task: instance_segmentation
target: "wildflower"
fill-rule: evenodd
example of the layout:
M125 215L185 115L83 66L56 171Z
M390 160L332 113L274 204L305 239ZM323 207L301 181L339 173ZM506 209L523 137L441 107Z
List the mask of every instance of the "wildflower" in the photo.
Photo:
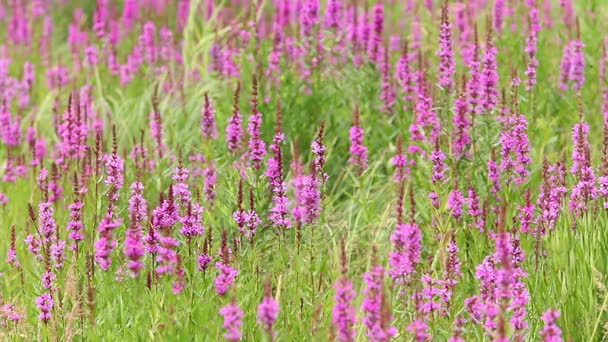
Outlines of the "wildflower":
M258 91L257 79L254 74L253 81L252 108L252 114L249 119L248 129L249 137L249 156L250 166L259 171L264 156L267 154L265 143L261 138L262 115L258 110L258 105L257 101Z
M549 309L543 313L541 317L545 324L543 330L541 331L541 335L543 342L562 342L563 340L562 336L562 332L558 325L557 326L556 321L560 316L559 311Z
M130 224L126 236L124 244L125 255L129 259L127 266L134 276L138 276L141 269L143 269L144 265L141 259L145 254L145 251L143 241L143 228L147 218L147 202L143 195L144 187L142 183L138 181L131 184L131 195L129 201L129 210Z
M393 114L395 101L395 93L392 82L391 77L391 66L389 58L389 51L387 46L384 50L384 57L382 61L381 67L382 79L381 92L380 97L383 103L382 111L386 114Z
M395 166L394 176L395 182L402 182L405 178L405 176L409 174L410 170L408 166L408 161L406 156L403 152L402 139L403 138L399 137L397 143L397 150L395 155L392 160L392 165Z
M424 319L420 318L418 318L408 325L406 329L414 334L414 337L416 341L427 341L431 340L431 336L428 333L428 325Z
M227 236L225 230L222 238L222 246L220 251L221 255L221 261L216 262L216 268L218 269L219 273L214 281L214 285L216 292L220 295L224 296L232 285L235 279L238 275L239 271L230 265L230 259L229 252L227 244Z
M338 29L341 22L341 15L342 5L340 0L329 0L327 5L325 19L325 26L329 28Z
M39 319L46 323L52 318L52 311L54 307L54 300L51 292L45 292L40 296L36 298L36 307L40 310Z
M462 218L463 210L463 206L465 203L465 199L461 192L457 189L454 189L449 195L447 205L447 209L450 211L452 216L458 221Z
M69 237L74 243L71 248L76 251L78 245L84 238L83 232L84 228L84 225L82 217L84 204L80 198L81 195L78 188L78 179L77 174L75 174L73 184L74 182L74 200L68 207L70 213L69 215L70 219L68 222L67 227L70 232Z
M227 341L235 342L236 341L241 341L242 337L242 333L241 328L243 324L242 320L244 313L234 301L233 302L221 308L218 312L224 317L224 322L223 326L226 332L223 336Z
M203 170L203 172L205 179L203 192L204 190L205 197L209 204L212 205L217 195L216 191L217 181L217 174L215 162L211 162L209 166Z
M100 266L102 270L107 270L110 266L112 262L111 254L117 243L113 235L114 230L122 225L122 220L116 215L112 209L108 209L108 211L99 224L99 237L94 246L95 248L95 260Z
M445 175L445 160L446 158L443 152L441 151L438 140L435 140L435 147L430 157L431 161L433 165L433 174L431 179L434 185L436 184L444 179Z
M214 139L218 137L217 125L215 117L215 109L213 108L212 103L207 92L206 92L204 96L204 103L202 112L201 127L202 135L208 139L212 138Z
M350 148L350 155L349 162L359 173L363 171L367 168L368 164L367 151L367 147L363 144L364 140L364 130L361 128L359 110L356 106L354 114L354 119L353 124L349 132L350 139L351 143Z
M455 102L455 114L453 118L453 123L456 130L453 140L453 155L458 158L471 156L468 149L471 144L471 138L469 131L471 124L468 118L468 106L466 92L463 90Z
M15 226L14 224L11 228L11 237L9 250L7 252L6 261L4 262L14 268L19 268L20 264L18 260L17 261L16 244L16 235Z
M410 64L410 59L411 57L408 51L408 43L407 40L404 44L403 49L396 66L395 76L400 86L405 100L410 102L414 99L415 85L415 76L411 69Z
M348 270L346 254L343 240L341 246L341 274L334 284L335 293L334 300L334 306L332 310L332 323L337 331L337 337L340 342L352 342L355 338L355 333L354 326L356 322L355 308L353 307L352 303L356 295L352 282L349 279L347 275Z
M393 245L393 250L389 255L389 263L390 267L388 273L398 284L405 285L415 271L416 265L420 262L421 252L422 233L419 227L413 218L413 213L412 218L410 223L399 223L390 238ZM412 209L414 204L412 201Z
M436 54L440 57L439 72L439 85L445 89L449 90L453 84L453 78L455 71L454 51L452 47L451 30L451 25L449 21L448 14L447 2L444 2L441 13L441 21L439 43L439 50Z
M226 133L228 148L230 152L234 153L240 148L241 142L243 135L242 122L242 118L241 114L239 110L239 104L240 84L237 84L236 91L235 89L234 97L233 114L226 129Z
M173 170L173 174L172 178L176 183L172 186L173 196L182 206L191 201L191 193L189 189L188 182L190 171L188 168L184 167L180 159L179 165Z
M187 237L187 238L191 238L204 235L205 230L203 224L202 224L204 208L196 203L188 203L186 214L180 217L180 221L182 225L181 234Z
M384 24L384 5L379 1L373 8L374 15L373 26L373 36L369 46L369 55L370 61L378 63L380 58L379 54L379 50L383 40Z
M281 146L284 139L284 134L281 129L281 115L280 106L277 107L277 115L275 131L275 136L273 140L273 144L269 145L273 155L268 159L267 164L266 177L268 177L271 189L273 205L270 210L269 219L278 227L291 228L291 220L287 217L290 203L286 195L286 185L284 180L283 157Z
M572 134L573 149L572 154L572 166L570 170L575 177L576 183L572 189L570 205L570 211L579 216L586 210L590 200L595 199L597 195L597 191L595 183L595 176L594 171L591 165L590 152L590 146L588 140L589 125L585 122L581 121L573 127Z
M264 297L262 301L259 305L257 310L258 322L261 324L271 337L274 335L273 328L277 320L280 309L279 305L276 301L271 295L271 290L269 282L266 286L265 293Z
M370 271L364 274L364 278L366 285L364 291L364 298L361 309L364 313L363 322L367 328L367 337L372 341L387 341L396 335L397 331L395 327L389 325L393 318L390 315L390 310L387 314L387 305L386 298L383 287L384 277L384 268L374 262Z
M492 33L491 28L488 28L488 34L485 51L482 60L483 69L480 80L482 92L481 97L481 104L484 111L488 113L494 109L498 102L498 88L499 78L496 59L497 50L492 41Z

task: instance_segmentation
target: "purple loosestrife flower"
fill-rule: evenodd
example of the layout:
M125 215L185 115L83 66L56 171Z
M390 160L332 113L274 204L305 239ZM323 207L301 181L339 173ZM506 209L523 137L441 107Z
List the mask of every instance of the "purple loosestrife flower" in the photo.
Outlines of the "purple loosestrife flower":
M11 238L9 250L7 252L6 260L6 264L14 268L19 268L20 264L18 260L17 261L16 244L16 235L15 226L14 224L11 228Z
M527 133L527 121L525 115L520 114L507 117L505 121L505 126L500 136L501 148L501 153L502 159L500 165L500 169L504 175L508 173L507 184L513 180L516 185L520 185L526 181L529 175L528 165L531 161L529 155L530 150L529 145L529 141Z
M477 30L475 27L473 53L469 67L469 80L466 85L466 89L469 112L472 118L473 124L476 115L483 113L482 100L482 81L483 77L482 73L481 64L479 60L480 48L478 40Z
M263 327L267 332L271 339L273 339L274 335L273 327L277 320L280 310L279 305L276 300L272 297L270 284L268 283L266 286L265 293L264 297L262 301L258 306L257 311L258 321Z
M608 122L608 69L608 38L605 38L602 47L603 52L599 63L600 75L600 86L602 97L602 111L604 119L604 123L607 124Z
M320 7L319 0L305 0L305 3L303 4L303 8L301 8L300 15L301 33L303 37L311 37L313 34L313 28L317 23L319 19L319 11Z
M273 205L268 216L269 219L278 227L291 228L291 221L288 216L290 203L286 195L286 186L284 178L283 157L281 146L285 136L281 128L281 115L280 106L277 107L277 115L275 131L273 142L270 146L273 155L267 160L267 169L265 174L268 178L271 189Z
M492 186L490 190L491 193L496 194L500 191L502 187L500 181L500 173L499 168L495 160L494 152L492 152L492 155L487 165L488 171L488 178L491 182Z
M21 118L17 115L13 117L6 104L0 105L0 124L2 125L0 128L0 136L2 140L7 146L14 147L21 145Z
M381 66L382 80L381 92L380 97L383 103L382 111L386 114L393 114L396 97L394 88L392 83L391 74L391 64L389 58L389 52L388 47L383 49L384 52Z
M605 121L604 126L604 136L602 152L602 161L601 170L602 176L599 177L598 182L598 192L599 196L603 199L603 207L608 210L608 121Z
M551 166L546 160L543 161L542 176L542 180L536 204L539 210L539 213L536 217L535 223L540 232L541 235L545 235L547 230L553 230L561 212L562 204L562 200L568 191L565 185L560 184L559 175L561 168L562 162Z
M408 283L415 270L416 265L420 262L421 252L422 232L416 222L398 224L391 236L391 241L393 244L393 250L389 255L389 263L390 267L388 273L398 284L404 285Z
M113 152L105 156L106 178L105 183L110 189L108 196L111 203L115 203L118 199L118 192L123 188L124 180L123 176L124 170L124 161L117 152L116 136L114 132L114 144Z
M248 219L247 214L243 207L243 182L240 178L239 183L237 197L237 210L233 213L232 217L236 223L239 230L243 235L248 236L249 233L246 228L247 220Z
M257 170L261 168L264 156L267 154L265 142L261 138L262 114L258 110L258 85L256 76L254 74L253 78L252 107L252 114L249 119L248 129L249 137L248 148L249 146L249 156L250 166Z
M348 271L347 259L344 241L341 242L341 275L334 284L335 293L334 300L334 305L332 311L332 323L337 332L337 339L341 342L351 342L355 340L355 332L354 327L356 323L356 317L355 308L353 305L353 301L356 297L356 293L350 280L347 275Z
M575 216L580 216L586 211L591 200L595 199L597 195L596 181L594 171L591 165L591 158L590 145L588 141L589 125L583 121L581 115L581 121L573 127L572 134L573 149L572 154L572 166L570 171L574 175L576 182L572 190L569 204L570 210Z
M38 261L42 261L43 260L42 249L42 243L40 239L36 237L31 234L28 234L28 235L24 241L29 251L33 253Z
M293 183L295 195L295 206L293 209L292 214L297 223L300 225L304 223L309 224L314 224L319 217L322 208L321 205L320 190L321 184L315 176L300 174L293 179Z
M485 49L482 60L483 70L481 74L480 85L482 90L481 99L481 104L485 113L488 113L494 109L498 103L498 92L499 78L497 62L496 60L497 50L492 40L492 33L491 28L488 28L488 35Z
M65 259L64 251L66 246L66 242L62 240L57 240L56 242L51 245L50 246L50 252L49 252L51 259L53 262L53 267L57 269L61 269L63 266Z
M229 121L228 125L226 129L226 135L228 147L231 153L235 153L241 146L241 141L243 137L242 118L239 108L240 84L237 85L234 95L233 113Z
M463 208L466 203L465 199L461 192L457 189L455 189L448 195L447 208L451 214L457 221L461 220L463 214L464 208Z
M209 266L209 265L213 259L208 253L208 240L206 240L203 248L203 252L198 256L197 261L197 271L202 272L206 271Z
M449 308L452 296L455 288L458 283L458 278L462 277L461 264L459 256L458 257L459 249L457 243L453 235L447 247L446 246L446 251L448 254L445 267L445 278L442 283L443 289L441 296L444 302L446 308Z
M204 137L208 139L214 139L218 137L217 123L215 117L215 109L213 108L211 99L209 98L209 94L206 92L204 95L204 103L202 112L201 125L201 130Z
M265 75L271 80L273 85L279 87L281 82L280 76L281 74L281 62L283 57L284 35L281 26L275 22L273 26L274 36L272 49L268 57L268 66L266 70Z
M572 47L569 41L564 47L563 54L560 66L560 75L559 79L560 85L559 83L559 88L565 91L569 88L570 79L570 75L571 75L570 71L572 67L571 62L572 64Z
M520 228L523 233L528 233L532 232L532 224L534 220L535 205L532 203L530 190L528 189L526 192L526 204L523 206L518 205L518 219L520 224Z
M542 314L541 319L544 321L545 325L541 333L541 337L543 342L563 342L562 331L556 323L557 320L560 316L560 312L552 309L548 309L547 311Z
M172 178L176 183L172 186L173 196L179 203L182 206L184 206L191 201L192 197L189 188L188 181L190 172L189 169L184 166L180 159L178 166L173 170L173 174Z
M41 236L42 242L46 245L48 245L56 240L57 227L56 222L54 216L55 211L53 206L51 202L47 201L39 204L39 232Z
M242 318L244 317L244 313L237 304L233 300L233 302L223 307L218 312L223 316L224 320L223 326L226 332L223 336L227 341L234 342L241 341L242 337L242 333L241 329L243 324Z
M428 274L424 274L421 278L422 283L424 284L422 290L414 293L412 297L416 303L417 310L422 313L427 317L433 316L433 313L441 309L443 305L439 301L441 297L445 297L444 294L445 290L440 281L433 278Z
M455 66L454 53L452 45L451 30L451 25L449 21L447 3L446 1L442 7L440 32L439 41L439 50L436 55L440 57L439 72L439 85L443 88L449 91L455 81L453 79L455 71Z
M190 239L195 237L204 235L205 229L202 222L203 220L203 216L204 208L200 205L196 203L189 203L185 214L179 218L182 225L181 234Z
M563 13L563 23L564 23L566 27L571 27L575 26L575 18L576 16L575 11L572 0L560 0L560 5L562 9Z
M214 286L218 295L225 295L230 287L231 287L236 277L239 273L239 271L233 268L228 264L221 262L217 262L216 267L220 273L214 280Z
M155 270L157 274L164 275L177 274L179 261L178 247L180 243L177 239L170 235L170 231L168 230L161 230L161 234L158 238L158 246L156 260L158 264Z
M3 304L0 308L0 327L6 327L9 321L15 323L17 323L22 320L25 316L16 309L14 304Z
M141 260L145 254L145 251L143 237L143 229L148 217L147 213L148 209L146 200L143 196L144 187L142 183L136 180L131 186L131 195L129 201L130 225L127 231L124 243L124 249L125 255L128 259L127 268L131 271L134 276L138 276L144 265Z
M175 225L179 220L179 207L173 196L174 191L171 185L168 191L168 198L164 199L161 197L159 206L152 211L152 224L158 232L156 250L156 261L158 264L155 271L161 275L169 275L175 273L177 269L179 258L177 248L180 243L177 239L173 237L173 229Z
M325 122L322 122L317 135L316 139L312 142L311 146L311 150L315 158L314 159L311 166L311 175L314 177L320 177L323 184L328 180L328 175L325 173L324 168L326 162L326 158L325 153L327 149L323 142L324 130L325 126Z
M562 90L566 90L570 88L579 91L582 89L585 81L585 62L583 50L585 45L580 39L578 40L571 40L565 45L562 60L560 67L561 70L560 75L560 87Z
M35 300L37 308L40 310L39 319L43 321L46 324L52 317L52 311L54 307L54 300L51 292L45 292Z
M572 88L578 91L581 90L585 82L585 61L584 54L583 50L585 46L583 42L579 39L571 42L572 46L572 57L570 73L570 79L572 82Z
M342 12L342 5L341 0L328 0L326 9L325 20L325 25L327 28L336 29L340 28Z
M433 109L432 99L429 95L429 90L425 80L421 79L418 86L419 86L417 98L415 106L415 116L414 120L411 124L409 130L411 136L411 140L432 143L438 138L441 130L441 123L437 115Z
M155 151L159 158L159 159L163 157L163 153L165 149L165 146L163 142L163 125L161 113L159 107L157 90L156 89L152 99L152 104L153 110L150 116L150 129L151 137L156 141Z
M118 217L112 208L108 208L108 211L99 224L98 233L99 231L99 237L94 246L95 248L95 259L102 270L107 270L111 265L112 261L111 254L117 243L113 235L114 230L122 225L122 219Z
M367 328L367 337L372 341L389 341L391 337L395 336L397 332L396 328L390 325L392 319L384 291L384 268L373 261L371 270L364 274L364 278L366 285L363 291L364 297L361 308L364 313L363 322ZM371 258L375 259L375 255Z
M449 338L447 342L465 342L465 339L461 336L464 332L464 326L467 322L465 318L461 316L457 316L454 320L454 335Z
M219 273L216 277L214 281L214 286L217 294L222 296L226 294L234 282L240 271L234 268L230 264L230 251L227 244L228 243L226 231L224 231L222 238L222 243L220 251L221 260L216 263L216 267Z
M463 90L455 102L455 114L453 117L453 123L456 130L452 143L453 149L453 154L455 158L470 157L469 147L472 143L469 131L471 124L468 118L468 104L465 90Z
M384 6L382 2L379 2L374 6L373 11L374 15L373 20L373 35L371 40L369 43L369 48L368 52L370 61L377 63L379 62L381 57L379 53L383 41L384 25Z
M410 172L410 169L408 165L408 161L406 156L403 152L402 139L403 138L399 137L397 143L397 150L395 155L392 160L392 164L395 168L394 174L394 178L397 183L402 182L405 178Z
M359 108L355 107L354 118L353 124L349 132L349 136L351 144L349 149L350 153L349 163L356 169L359 174L365 170L368 165L367 148L364 144L364 131L361 127L360 121Z
M395 76L399 85L400 85L403 94L403 98L405 101L410 103L406 108L411 107L411 103L414 99L414 95L416 88L415 80L415 76L411 69L410 65L410 61L411 57L408 48L408 43L409 42L405 41L402 52L397 63L396 67Z
M217 181L217 174L215 162L210 162L209 166L203 170L203 173L205 178L203 190L207 201L212 206L217 195L216 191Z
M83 210L84 204L82 198L82 194L79 188L78 180L78 176L75 172L73 181L74 191L74 200L68 207L70 212L69 216L70 218L68 222L67 227L68 231L70 231L69 237L74 243L71 247L72 250L78 250L78 244L84 239L83 230L84 232L83 214Z
M526 82L526 90L531 91L538 81L536 80L537 74L537 69L539 62L537 58L538 42L538 35L541 29L539 21L539 10L534 6L530 8L529 15L529 33L526 39L526 45L525 50L528 60L527 68L525 73L527 77Z
M495 238L495 253L489 256L477 267L476 276L480 281L480 296L475 296L464 300L468 310L475 322L482 323L488 334L496 338L503 339L509 323L513 329L514 339L521 339L523 331L528 326L525 318L527 314L527 305L529 301L529 294L523 278L528 276L521 267L525 255L519 245L519 238L515 235L505 232L504 222L505 218L505 208L502 207L499 221L499 231Z
M246 236L252 239L257 233L257 229L262 223L261 219L255 210L255 202L253 189L250 189L250 210L245 214L246 218L247 226L247 231Z
M438 140L435 140L434 147L435 147L430 157L431 161L433 165L432 170L433 168L433 174L431 178L433 184L436 184L444 180L445 176L446 169L445 160L446 159L445 154L441 151Z
M420 342L425 341L431 341L431 336L428 332L429 327L426 321L422 318L418 318L407 326L406 330L412 332L416 341Z
M503 28L504 19L505 11L505 0L496 0L494 3L494 19L493 23L494 27L494 30L500 34L502 32Z

